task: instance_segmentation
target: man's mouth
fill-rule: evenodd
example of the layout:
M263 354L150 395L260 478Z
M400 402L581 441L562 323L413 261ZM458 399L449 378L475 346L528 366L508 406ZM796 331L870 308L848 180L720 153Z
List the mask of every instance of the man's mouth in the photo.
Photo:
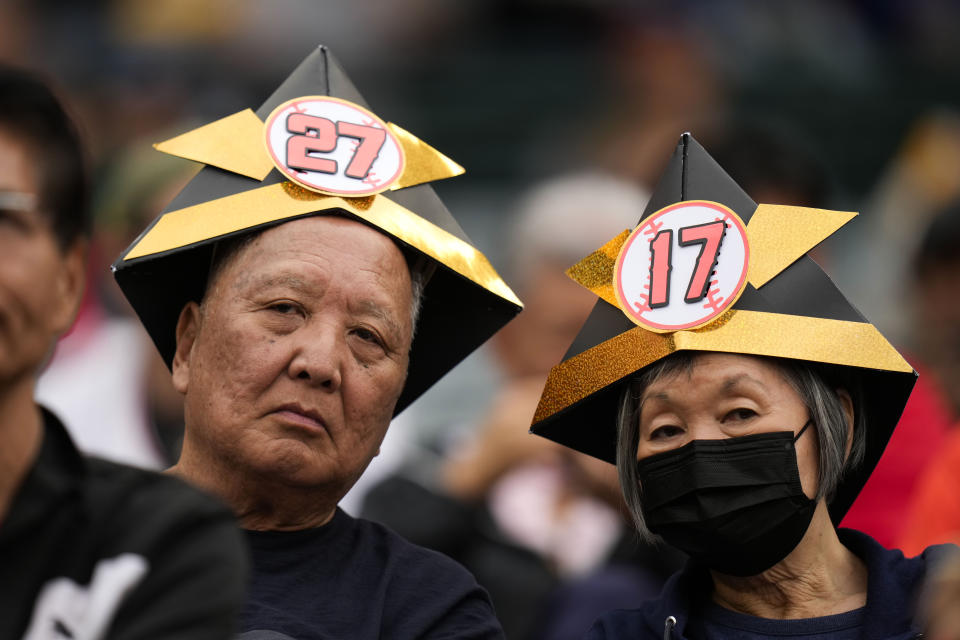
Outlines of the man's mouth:
M326 423L322 415L318 412L314 410L305 408L297 404L286 404L274 410L272 413L280 417L286 421L308 428L315 429L326 429Z

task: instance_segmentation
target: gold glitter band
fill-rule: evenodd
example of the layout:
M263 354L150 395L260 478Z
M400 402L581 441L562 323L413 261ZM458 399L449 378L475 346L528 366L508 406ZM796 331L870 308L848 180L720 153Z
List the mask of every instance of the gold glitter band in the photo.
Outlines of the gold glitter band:
M629 236L631 232L628 228L565 272L572 279L612 305L619 307L613 286L614 269L619 252Z
M278 221L310 213L334 209L344 210L374 225L417 249L489 291L519 306L521 302L500 277L483 254L466 242L383 196L358 199L349 199L318 194L284 183L254 189L167 213L128 251L122 260L127 261L185 246L265 223Z
M909 372L913 369L872 324L731 309L710 325L694 330L659 334L636 327L595 346L559 364L551 370L534 417L535 424L601 390L611 384L676 351L684 350L713 351L787 358L890 371Z

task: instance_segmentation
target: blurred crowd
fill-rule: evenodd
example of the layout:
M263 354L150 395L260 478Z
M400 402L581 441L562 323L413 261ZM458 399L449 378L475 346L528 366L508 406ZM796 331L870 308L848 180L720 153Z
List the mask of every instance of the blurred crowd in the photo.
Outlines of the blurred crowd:
M960 5L946 0L763 2L591 2L586 0L329 2L302 0L115 1L0 0L0 61L39 71L57 86L81 125L95 180L95 224L86 297L73 330L61 340L38 387L38 399L58 413L82 449L149 468L165 468L177 458L183 409L164 365L113 282L109 265L195 171L190 163L155 153L150 144L262 101L287 70L316 44L330 45L378 114L413 131L466 167L467 174L437 188L473 240L486 251L527 306L519 318L394 421L379 457L343 503L348 512L383 521L413 541L446 552L464 563L489 591L509 638L577 638L600 611L654 595L682 558L638 543L628 528L613 468L526 434L549 367L559 361L596 299L563 276L563 270L636 222L680 132L690 131L755 201L860 211L860 217L817 250L816 258L858 306L905 354L922 376L888 451L845 523L909 553L960 537L960 272L960 40L942 26L960 20Z

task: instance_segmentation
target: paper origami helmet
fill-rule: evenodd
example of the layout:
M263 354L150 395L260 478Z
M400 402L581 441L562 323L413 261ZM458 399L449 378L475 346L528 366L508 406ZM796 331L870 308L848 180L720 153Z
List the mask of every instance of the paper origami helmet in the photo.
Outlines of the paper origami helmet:
M915 382L917 374L877 330L851 305L830 279L806 253L854 217L856 213L754 203L691 136L684 133L636 229L624 231L568 271L569 276L601 298L562 362L551 370L535 415L531 431L567 446L615 464L619 400L626 385L645 367L677 351L713 351L785 358L844 366L861 381L867 434L865 457L859 469L844 476L829 507L834 521L840 521L880 459Z
M321 46L311 53L256 112L247 109L157 145L158 150L200 162L206 165L112 266L117 280L169 367L175 351L175 326L185 303L203 299L214 247L220 240L252 233L304 216L329 214L348 215L368 223L396 240L418 261L437 265L426 285L406 382L394 413L398 413L520 311L521 303L480 251L476 249L427 183L464 173L457 164L400 127L373 114L329 51Z

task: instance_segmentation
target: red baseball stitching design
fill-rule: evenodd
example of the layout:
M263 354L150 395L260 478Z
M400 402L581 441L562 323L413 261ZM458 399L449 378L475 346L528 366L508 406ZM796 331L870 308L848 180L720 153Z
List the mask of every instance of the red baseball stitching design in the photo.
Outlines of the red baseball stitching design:
M643 286L644 292L637 295L638 300L632 303L637 312L640 313L651 310L649 306L650 287L649 278Z
M650 278L647 274L643 288L644 292L637 295L638 300L631 303L637 312L642 314L643 312L651 310L649 306L650 288ZM642 233L649 238L656 235L657 231L662 227L662 223L655 224L655 221L650 221L647 226L643 228ZM647 273L649 274L653 258L652 252L648 254Z
M717 298L716 296L720 294L719 288L712 288L708 290L703 307L705 309L713 309L711 310L717 313L726 297L722 297ZM710 283L710 287L715 287L719 282L714 278Z
M655 236L663 226L663 222L659 222L656 220L652 220L647 222L647 223L643 229L642 232L649 237L651 236Z
M376 172L371 168L366 177L361 181L365 184L367 184L373 187L379 187L382 182L382 180L376 177ZM375 128L380 129L379 123L372 119L366 116L362 116L363 125ZM353 150L355 151L360 142L354 139L354 145Z
M720 293L718 286L718 281L715 276L711 281L703 307L705 309L710 309L714 312L718 311L726 298L722 296L717 298ZM726 230L730 226L729 216L724 214L714 218L714 221L723 221ZM717 262L719 262L719 255L721 251L718 249L717 258Z

